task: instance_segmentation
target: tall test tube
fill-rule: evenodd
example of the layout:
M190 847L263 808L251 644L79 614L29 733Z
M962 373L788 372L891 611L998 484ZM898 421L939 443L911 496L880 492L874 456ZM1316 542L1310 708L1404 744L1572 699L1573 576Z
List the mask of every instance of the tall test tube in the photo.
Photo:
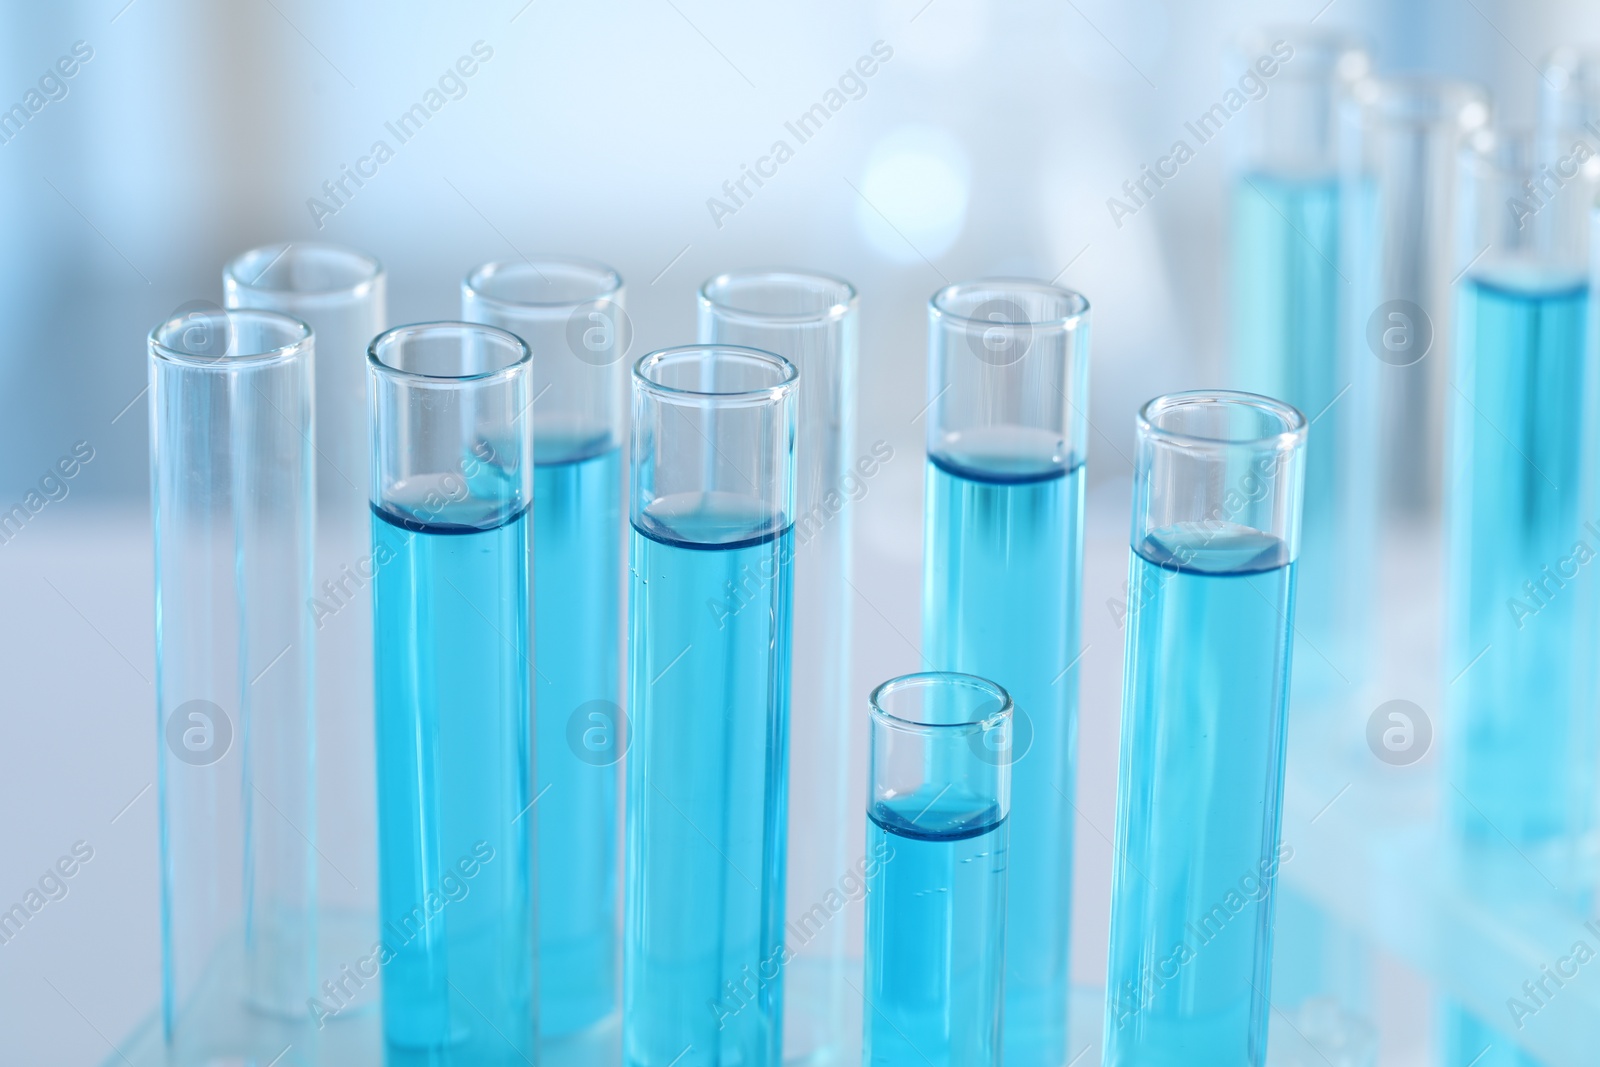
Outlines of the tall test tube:
M1483 131L1462 148L1462 217L1448 513L1449 604L1446 679L1453 729L1449 753L1457 823L1470 838L1528 845L1571 842L1594 826L1595 688L1592 665L1597 599L1579 572L1600 549L1600 516L1593 505L1595 356L1588 341L1590 306L1587 238L1599 166L1592 138L1573 130L1544 145L1534 134Z
M851 757L849 701L850 667L851 503L864 486L853 446L859 299L850 283L829 276L782 271L752 271L718 275L701 286L698 298L698 341L746 346L779 354L798 368L794 543L793 662L790 704L787 907L792 958L785 967L784 1061L814 1063L837 1056L843 1037L847 924L842 919L818 927L812 909L834 891L849 862L845 826Z
M338 967L370 951L377 924L376 784L372 740L373 685L371 587L374 576L367 502L366 347L386 324L386 277L380 262L365 253L331 244L298 242L257 247L228 262L223 274L225 306L276 311L304 321L312 329L315 348L317 527L313 589L308 599L317 648L318 843L339 867L320 880L321 980L339 980ZM325 1007L343 1016L360 1005L377 1003L377 984L369 982L325 1002Z
M1376 360L1366 347L1365 325L1374 307L1375 187L1362 157L1359 122L1363 112L1352 91L1371 66L1364 47L1341 34L1306 28L1253 35L1240 43L1238 64L1262 86L1263 97L1249 108L1251 138L1235 187L1233 207L1234 374L1240 388L1283 399L1318 420L1318 434L1307 446L1305 503L1292 706L1306 711L1348 706L1357 700L1367 667L1377 508L1380 494L1376 466Z
M1012 771L1011 874L1006 921L1004 1043L1006 1062L1014 1067L1052 1067L1066 1061L1066 1022L1075 774L1089 328L1089 303L1077 293L1035 281L998 279L947 286L929 304L929 396L924 550L923 655L930 667L987 677L1005 688L1015 702L1016 758Z
M462 318L502 328L522 338L533 352L534 488L532 550L534 704L538 791L539 942L541 971L553 977L540 984L541 1032L554 1036L579 1031L610 1014L616 1004L618 972L618 766L625 744L620 685L622 534L623 359L631 334L623 307L622 279L610 267L573 261L541 260L484 264L466 277L461 292Z
M210 309L172 318L150 334L151 476L155 543L156 669L161 865L162 1018L164 1034L178 1063L282 1051L253 1016L303 1023L315 983L317 864L315 834L313 631L305 605L311 594L314 503L312 366L314 341L304 323L269 311Z
M395 328L374 339L369 351L372 442L371 527L377 574L374 590L378 807L384 1032L391 1060L430 1065L517 1065L536 1061L537 936L532 882L535 840L530 732L527 516L532 488L530 353L526 343L502 330L466 323L433 323Z
M1000 1063L1012 743L1012 702L1004 689L984 679L956 673L920 673L891 679L871 694L867 866L868 870L863 1063L872 1067L952 1067Z
M1247 393L1195 392L1156 398L1142 409L1138 422L1104 1055L1107 1067L1178 1063L1224 1063L1262 1067L1266 1051L1275 875L1292 850L1280 842L1291 633L1304 471L1305 418L1291 406Z
M733 346L690 346L649 353L634 367L630 683L634 738L628 769L624 951L623 1062L631 1067L775 1067L780 1062L784 971L784 898L796 369L778 355Z

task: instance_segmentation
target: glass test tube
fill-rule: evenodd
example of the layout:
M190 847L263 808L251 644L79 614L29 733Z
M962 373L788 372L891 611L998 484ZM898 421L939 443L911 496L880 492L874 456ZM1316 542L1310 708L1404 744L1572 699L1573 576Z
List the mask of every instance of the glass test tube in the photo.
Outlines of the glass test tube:
M929 304L929 384L923 589L923 657L931 667L988 677L1004 687L1016 703L1017 757L1013 771L1012 875L1006 923L1004 1040L1006 1060L1014 1067L1065 1063L1080 621L1089 331L1089 303L1079 294L1040 282L997 278L950 286L935 293Z
M446 322L397 327L374 339L369 351L372 442L371 527L377 574L374 591L378 808L384 1033L392 1057L422 1056L429 1065L519 1065L537 1056L537 986L530 725L527 515L532 487L530 352L519 338L488 326Z
M1595 357L1588 343L1590 305L1587 238L1599 164L1580 130L1559 135L1545 147L1534 134L1483 131L1461 149L1462 215L1448 514L1449 602L1446 689L1452 720L1449 775L1457 824L1470 839L1528 844L1572 839L1593 827L1595 746L1593 654L1597 600L1579 573L1600 549L1600 522L1593 491Z
M864 1062L868 1067L953 1067L1000 1063L1008 849L1013 730L1011 697L992 681L958 673L922 673L895 678L879 686L870 696Z
M1541 71L1539 121L1540 130L1548 142L1551 135L1564 131L1576 131L1587 138L1591 146L1600 145L1600 48L1581 49L1563 47L1555 50L1546 60Z
M829 276L780 271L753 271L719 275L702 284L698 298L698 339L703 343L736 344L773 352L791 361L799 371L795 492L792 707L789 759L787 921L791 953L785 981L784 1058L788 1063L836 1056L843 1038L846 945L860 944L848 935L845 916L819 923L815 907L833 892L859 850L849 850L844 832L851 761L849 701L850 647L851 501L858 499L881 456L855 456L853 430L858 328L858 298L850 283Z
M780 1062L785 954L784 899L796 369L780 356L733 346L689 346L650 353L634 367L630 683L634 738L628 767L624 949L623 1062L631 1067L774 1066Z
M1376 181L1378 204L1377 305L1363 322L1367 345L1379 362L1380 445L1385 482L1381 523L1387 536L1399 533L1407 543L1421 541L1406 566L1420 571L1436 560L1452 332L1451 286L1459 267L1455 254L1456 153L1462 139L1487 124L1490 113L1488 93L1472 84L1415 76L1365 81L1354 90L1368 111L1363 120L1366 149Z
M461 289L462 316L512 332L529 344L533 354L534 488L532 555L534 686L541 973L540 1017L543 1034L575 1033L611 1013L616 1003L618 968L618 766L625 747L620 684L622 533L623 360L631 333L623 308L622 279L610 267L573 261L539 260L484 264L467 276Z
M371 583L374 576L367 503L366 346L385 326L385 273L376 259L366 253L330 244L298 242L263 246L240 255L223 268L224 302L228 308L260 308L296 317L311 326L315 347L317 525L315 569L310 604L317 651L318 840L320 848L337 862L339 872L320 879L320 980L339 980L338 967L366 954L374 940L377 908L376 786L372 742L372 646ZM341 1015L377 1000L377 983L367 982L354 989L349 983L323 1005Z
M1290 647L1304 467L1305 419L1295 408L1263 397L1233 392L1191 392L1156 398L1143 407L1138 427L1104 1052L1105 1067L1191 1062L1261 1065L1266 1055L1274 879L1290 848L1280 845Z
M1318 420L1318 434L1308 445L1292 707L1308 710L1348 706L1357 699L1368 663L1378 479L1375 465L1377 361L1366 348L1365 324L1374 306L1375 188L1361 152L1360 109L1351 91L1371 66L1362 45L1336 32L1288 28L1251 35L1238 45L1235 66L1254 75L1263 97L1249 108L1249 137L1233 198L1234 377L1242 389L1283 399Z
M314 848L313 631L305 605L310 596L313 552L312 336L304 323L269 311L194 310L160 324L150 334L151 476L155 539L156 675L161 863L163 1030L178 1060L282 1051L249 1017L263 1015L303 1023L315 982L317 858Z

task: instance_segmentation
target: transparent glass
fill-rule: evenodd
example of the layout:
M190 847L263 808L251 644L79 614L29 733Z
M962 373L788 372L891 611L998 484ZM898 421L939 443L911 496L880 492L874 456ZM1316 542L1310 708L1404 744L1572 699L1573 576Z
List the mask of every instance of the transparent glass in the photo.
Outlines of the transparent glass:
M225 307L273 310L302 320L311 327L317 355L315 362L316 559L310 604L317 647L318 813L316 835L320 847L338 863L320 882L322 957L318 980L340 980L339 966L368 951L376 933L377 898L376 793L372 738L372 641L370 597L374 571L368 527L365 353L368 343L386 326L386 277L380 262L366 253L331 244L298 242L267 245L245 252L227 264L223 272ZM369 982L332 1002L343 1011L377 1004L377 985Z
M1585 48L1561 47L1552 52L1543 65L1540 83L1540 128L1542 132L1551 133L1563 130L1583 130L1593 146L1600 146L1600 48Z
M1214 1062L1262 1067L1267 1050L1274 881L1287 846L1280 846L1290 649L1305 463L1306 419L1289 405L1250 393L1195 392L1156 398L1142 409L1138 423L1104 1048L1106 1067L1142 1067L1149 1063Z
M639 360L633 371L632 528L629 671L634 734L628 766L622 1056L633 1067L719 1067L732 1063L773 1067L780 1062L786 954L784 920L797 370L780 356L746 348L704 345L657 351Z
M929 305L929 395L924 536L922 653L927 666L990 678L1010 692L1023 745L1011 784L1017 802L1010 827L1014 879L1008 896L1004 1033L1007 1060L1022 1065L1065 1063L1075 781L1089 330L1089 303L1078 293L1028 279L991 279L949 286L934 294Z
M519 1065L537 1056L536 825L530 713L528 517L533 489L531 357L527 344L509 333L483 325L445 322L399 327L376 337L369 350L372 459L370 484L372 550L378 571L373 590L382 984L384 1033L391 1058L439 1065Z
M928 1064L998 1064L1002 1020L1013 742L1012 700L1004 689L991 681L960 673L923 673L894 678L875 689L870 698L866 875L867 883L863 1063L885 1067L924 1067Z
M622 522L623 360L632 333L623 306L623 280L610 267L573 261L536 260L485 264L468 275L461 288L462 317L519 335L533 351L534 497L532 552L534 697L537 777L543 795L538 807L540 947L542 972L540 1020L543 1033L556 1036L581 1030L613 1012L618 984L618 765L627 744L621 701Z
M1386 534L1400 532L1409 539L1422 539L1418 555L1436 559L1452 329L1451 289L1460 265L1456 257L1457 150L1463 138L1486 126L1491 114L1488 93L1476 85L1417 76L1363 82L1355 91L1367 110L1363 136L1376 186L1379 245L1375 258L1377 303L1363 321L1367 347L1377 360L1380 424L1379 444L1384 482L1381 522Z
M782 271L752 271L719 275L702 284L698 297L698 339L703 343L749 346L781 355L798 368L794 554L793 653L790 706L804 711L790 721L787 921L794 930L785 984L784 1057L789 1063L835 1056L844 1040L845 966L859 943L844 915L819 924L815 906L826 899L859 851L849 849L855 837L844 833L853 758L850 727L851 627L850 602L852 503L866 493L866 473L879 462L873 455L856 456L853 431L858 332L858 297L850 283L828 276Z
M176 1056L278 1054L283 1028L304 1022L316 979L318 858L315 846L314 639L310 613L314 520L313 339L304 323L268 311L208 309L179 316L157 325L149 337L152 514L154 523L158 792L160 808L163 1030Z
M1233 194L1233 353L1235 382L1243 389L1280 398L1307 413L1319 429L1308 445L1302 558L1298 579L1302 606L1296 636L1293 707L1307 711L1358 706L1369 660L1379 476L1376 467L1378 361L1366 347L1365 326L1375 304L1375 187L1362 136L1363 111L1354 92L1371 67L1365 47L1338 32L1300 27L1252 36L1239 44L1234 64L1255 71L1264 95L1247 110L1248 150L1240 161ZM1292 62L1276 61L1292 49Z
M1593 506L1595 357L1591 344L1588 233L1600 164L1576 132L1545 142L1532 132L1483 131L1461 151L1461 281L1458 289L1450 467L1447 494L1449 573L1445 689L1452 722L1448 752L1456 823L1472 838L1526 845L1575 840L1594 826L1595 686L1592 666L1597 602L1580 573L1600 545Z

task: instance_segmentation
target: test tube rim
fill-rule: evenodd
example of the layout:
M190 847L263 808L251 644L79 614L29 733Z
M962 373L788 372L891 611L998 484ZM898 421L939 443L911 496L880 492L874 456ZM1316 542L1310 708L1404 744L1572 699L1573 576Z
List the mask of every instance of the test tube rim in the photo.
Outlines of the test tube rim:
M649 352L636 361L632 369L633 382L642 393L666 402L687 401L698 403L713 401L722 406L760 405L780 401L793 394L799 378L799 370L791 361L775 353L751 347L716 343L706 343L671 347ZM647 376L647 371L671 359L722 353L769 366L784 376L777 383L756 389L708 392L678 388L657 382Z
M623 290L624 280L618 271L602 262L574 257L551 257L534 259L493 260L478 264L465 275L462 282L463 289L472 294L473 298L493 307L510 311L573 309L594 303L616 299ZM510 299L489 294L481 285L493 275L526 266L538 274L540 265L573 269L591 274L607 283L592 294L580 299L543 301Z
M769 325L800 325L823 324L841 320L859 306L859 291L848 280L825 272L783 268L752 268L752 269L721 272L703 282L697 292L698 298L724 318L748 324ZM819 282L843 292L844 298L817 312L797 313L769 313L736 306L711 295L714 287L735 281L756 281L760 280L788 280L798 282Z
M1380 126L1395 126L1422 128L1443 124L1452 119L1462 136L1489 125L1492 117L1492 97L1487 87L1473 81L1415 73L1399 73L1370 78L1364 83L1370 87L1364 103L1374 110ZM1418 100L1426 100L1429 106L1425 114L1414 106ZM1469 110L1475 104L1478 111Z
M378 285L385 275L383 264L374 254L355 248L330 242L308 241L288 241L256 246L238 254L226 263L223 270L224 285L260 294L270 294L284 299L311 303L363 298ZM255 282L244 281L238 270L249 258L272 252L278 253L262 271L262 275L292 248L308 252L338 253L362 264L367 268L357 280L347 285L324 288L305 288L259 285L260 273Z
M965 733L984 733L1014 714L1014 704L1009 692L1001 685L983 677L962 672L948 671L927 671L899 675L882 682L872 690L868 698L870 718L897 732L944 736ZM1000 700L1000 708L983 718L953 723L933 723L919 722L890 712L883 704L883 699L902 689L927 686L934 683L953 684L984 692Z
M1490 124L1483 126L1464 136L1459 148L1461 164L1475 177L1516 177L1529 175L1550 161L1544 158L1545 151L1563 143L1568 135L1577 136L1578 128L1563 123L1550 128L1528 123Z
M367 361L376 373L392 378L443 386L473 384L512 378L532 364L531 348L519 337L508 331L484 324L452 320L439 320L395 326L375 336L367 348ZM379 351L399 334L416 335L434 331L481 332L511 342L518 354L517 358L496 369L473 374L450 375L426 374L394 366L379 357Z
M275 311L249 308L216 308L214 313L226 316L231 323L244 319L256 319L280 329L286 327L298 336L284 344L271 347L258 352L226 352L220 355L197 354L173 347L161 339L166 330L189 319L190 315L175 315L165 319L152 329L148 338L151 355L161 360L197 369L224 371L243 365L260 366L291 361L310 353L314 345L314 336L311 327L298 318Z
M1081 292L1035 279L1004 276L980 278L949 284L936 291L927 303L934 318L984 329L1000 326L1016 327L1025 326L1033 330L1065 331L1076 327L1086 319L1091 309L1090 301ZM946 304L965 290L990 289L1003 293L1014 290L1024 290L1062 298L1071 309L1067 314L1036 321L1009 322L990 319L977 319L951 310Z
M1225 450L1239 449L1286 452L1303 445L1309 425L1303 413L1290 404L1260 394L1231 390L1191 390L1156 396L1145 403L1137 414L1137 427L1140 438L1165 445L1198 450ZM1279 420L1285 428L1277 433L1233 438L1204 436L1167 429L1157 425L1156 418L1169 411L1203 404L1214 404L1248 408Z

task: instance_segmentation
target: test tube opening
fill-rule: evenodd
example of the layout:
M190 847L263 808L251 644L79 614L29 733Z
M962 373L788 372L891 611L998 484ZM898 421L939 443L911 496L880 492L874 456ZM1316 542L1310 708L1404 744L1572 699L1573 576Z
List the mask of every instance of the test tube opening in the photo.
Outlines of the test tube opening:
M224 270L224 288L282 297L355 299L375 287L383 275L382 264L373 256L361 251L337 245L317 242L296 242L266 245L245 252L228 263Z
M849 313L858 303L857 291L849 282L827 275L785 270L755 270L725 273L711 278L700 287L700 299L720 316L749 324L821 324L837 321Z
M619 294L624 282L615 270L602 264L563 259L542 259L490 262L480 266L467 275L463 285L480 299L509 308L551 309L572 308L587 302L603 300Z
M271 363L309 356L312 348L311 328L299 320L272 311L202 307L171 318L156 327L150 335L151 352L158 358L195 366L211 365L224 369L230 365Z

